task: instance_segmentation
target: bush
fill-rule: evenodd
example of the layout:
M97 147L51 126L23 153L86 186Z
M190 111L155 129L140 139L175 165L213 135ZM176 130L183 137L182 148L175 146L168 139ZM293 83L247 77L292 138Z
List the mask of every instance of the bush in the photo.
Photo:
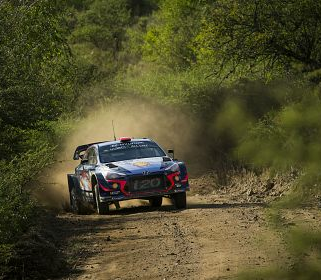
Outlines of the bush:
M28 152L20 156L18 156L10 162L2 161L0 163L0 217L0 275L3 275L9 272L12 268L8 267L10 261L15 255L15 245L17 241L21 239L22 235L26 233L30 226L35 223L36 206L30 197L28 192L24 191L24 186L32 180L38 172L52 161L53 155L53 148L47 144L43 144L36 150Z

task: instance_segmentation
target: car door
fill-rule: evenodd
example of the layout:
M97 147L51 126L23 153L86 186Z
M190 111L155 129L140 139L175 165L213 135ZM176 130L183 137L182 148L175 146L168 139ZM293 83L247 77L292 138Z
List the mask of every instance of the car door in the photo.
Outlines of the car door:
M92 147L87 150L82 161L82 168L80 171L80 184L82 189L86 191L92 191L91 180L91 176L95 169L97 163L97 159L94 147Z

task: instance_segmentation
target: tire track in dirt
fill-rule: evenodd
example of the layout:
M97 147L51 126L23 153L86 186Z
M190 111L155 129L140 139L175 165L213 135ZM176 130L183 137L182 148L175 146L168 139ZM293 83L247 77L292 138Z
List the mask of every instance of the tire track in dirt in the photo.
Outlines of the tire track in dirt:
M164 206L158 210L151 211L149 207L140 207L125 209L116 212L109 216L100 216L94 215L88 216L63 215L59 218L78 223L79 230L83 226L87 227L88 234L78 233L75 229L73 234L66 234L71 237L67 241L65 250L79 246L78 251L79 255L74 267L75 274L65 279L182 279L197 279L197 261L199 254L197 246L193 239L195 234L181 219L181 212L176 210L171 206ZM62 230L69 231L69 226ZM99 226L96 221L100 221Z
M65 255L69 256L69 262L72 268L68 276L61 279L115 279L120 280L141 279L235 279L241 271L268 267L272 265L277 266L286 264L288 258L288 266L291 262L285 251L285 245L278 232L272 231L268 225L264 212L264 205L252 203L239 203L226 200L221 200L216 196L188 196L189 205L187 210L177 211L173 206L165 205L158 209L152 209L147 206L141 206L123 209L113 212L107 216L90 215L86 216L78 216L70 214L59 215L62 222L59 232ZM302 210L301 217L309 223L321 220L321 214L316 210ZM319 227L320 223L313 227Z

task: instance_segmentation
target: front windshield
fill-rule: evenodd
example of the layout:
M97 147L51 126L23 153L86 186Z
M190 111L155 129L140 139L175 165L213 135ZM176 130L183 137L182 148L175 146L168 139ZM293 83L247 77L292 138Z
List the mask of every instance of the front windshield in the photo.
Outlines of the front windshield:
M166 155L159 146L152 142L144 141L132 141L130 142L124 142L112 144L107 145L99 147L99 151L100 161L103 163L107 163L128 160L137 159L141 158L162 157Z

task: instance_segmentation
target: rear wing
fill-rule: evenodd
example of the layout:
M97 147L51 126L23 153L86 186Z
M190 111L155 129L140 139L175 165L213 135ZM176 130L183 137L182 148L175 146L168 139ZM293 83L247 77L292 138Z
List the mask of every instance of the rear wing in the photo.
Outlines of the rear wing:
M98 142L86 144L78 146L75 151L73 157L74 160L79 160L77 159L82 158L82 156L80 154L85 151L91 146L97 144L108 142L109 141L101 141L103 142Z

